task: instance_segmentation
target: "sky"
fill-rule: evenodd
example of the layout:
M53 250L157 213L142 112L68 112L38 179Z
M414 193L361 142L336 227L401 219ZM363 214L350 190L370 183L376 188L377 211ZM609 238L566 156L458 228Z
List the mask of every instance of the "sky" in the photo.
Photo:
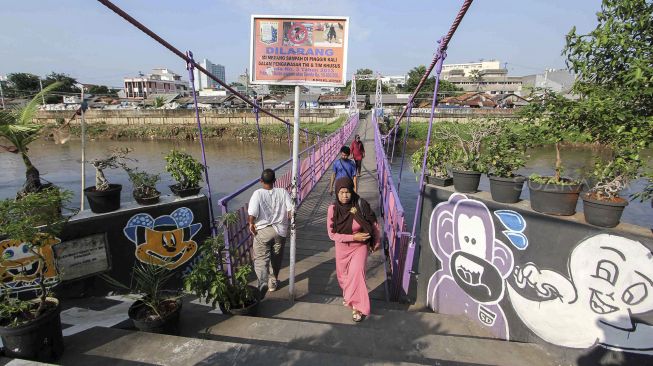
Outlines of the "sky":
M250 18L252 14L350 16L348 75L360 68L368 68L385 75L403 75L416 66L431 63L438 39L447 32L463 0L406 0L402 1L372 0L196 0L192 1L152 0L112 0L117 5L182 51L192 50L197 61L204 58L225 66L227 82L234 82L249 64ZM67 73L83 83L122 86L124 77L136 76L140 70L146 73L155 67L167 67L189 79L183 61L98 2L89 0L23 0L19 1L4 1L0 11L0 75L18 72L28 72L44 76L52 71ZM596 13L600 8L601 0L475 0L450 43L445 64L497 59L506 64L510 75L517 76L540 73L546 68L565 68L564 58L561 54L565 36L574 25L580 33L587 33L596 26Z

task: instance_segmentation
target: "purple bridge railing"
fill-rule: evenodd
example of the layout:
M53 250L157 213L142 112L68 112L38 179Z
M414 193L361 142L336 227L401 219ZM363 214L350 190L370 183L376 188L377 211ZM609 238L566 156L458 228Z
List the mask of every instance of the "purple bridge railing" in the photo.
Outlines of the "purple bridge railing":
M302 203L335 159L341 146L348 140L358 124L359 117L358 114L351 116L345 124L338 130L317 142L299 153L300 161L298 195L298 207ZM230 224L224 232L224 239L226 251L227 272L230 276L233 269L245 264L251 264L253 260L252 246L253 238L247 227L248 220L247 203L231 211L237 215L236 223ZM230 212L229 203L259 183L258 176L234 192L220 199L218 203L223 214ZM284 174L278 177L275 186L285 188L290 192L292 181L291 170L288 169ZM293 159L289 159L273 168L276 173L291 163Z
M392 280L389 285L390 299L395 302L407 297L410 280L410 273L412 269L412 261L407 260L411 233L407 231L407 226L405 220L404 210L399 199L398 192L392 176L391 166L386 155L377 121L376 113L372 113L372 123L374 127L374 141L376 157L376 163L380 202L383 221L383 229L388 245L388 255L390 263L390 272Z

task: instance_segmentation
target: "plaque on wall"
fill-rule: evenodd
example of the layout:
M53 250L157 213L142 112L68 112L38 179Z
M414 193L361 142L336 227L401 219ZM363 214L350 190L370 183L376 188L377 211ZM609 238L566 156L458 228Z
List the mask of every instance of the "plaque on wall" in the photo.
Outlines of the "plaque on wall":
M54 246L55 255L59 272L63 281L67 281L81 278L108 271L110 266L107 248L107 243L106 234L101 233L66 241Z

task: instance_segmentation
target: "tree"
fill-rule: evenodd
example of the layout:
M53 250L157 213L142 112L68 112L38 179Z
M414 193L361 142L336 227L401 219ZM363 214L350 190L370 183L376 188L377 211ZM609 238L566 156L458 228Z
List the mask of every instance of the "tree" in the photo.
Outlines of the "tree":
M474 83L476 83L476 91L480 91L481 86L484 82L484 80L483 76L479 70L474 70L470 71L470 80Z
M17 195L21 197L29 193L39 192L42 188L40 177L40 172L34 166L28 156L28 145L38 138L40 131L44 126L33 122L33 119L38 110L38 107L41 102L41 97L60 87L59 83L56 82L46 87L40 92L25 106L21 108L0 110L0 136L8 140L15 148L17 153L21 154L22 159L26 169L26 181L22 189Z
M8 82L8 87L6 91L6 95L12 97L18 97L22 95L28 95L36 93L40 90L39 80L40 80L38 76L33 74L27 73L10 73L7 77Z
M415 67L408 72L408 79L405 85L403 86L402 91L409 93L413 93L426 71L426 66L420 65ZM441 79L439 85L439 95L442 96L442 95L446 96L455 95L462 91L462 88L457 87L452 83ZM425 82L417 97L420 98L430 98L432 97L435 84L435 77L431 75Z
M76 88L77 80L64 73L59 73L51 72L43 81L43 86L46 87L57 82L60 86L53 90L55 92L71 94L78 94L82 91L77 87ZM53 95L49 95L46 99L46 103L59 103L63 100L61 96Z
M567 58L567 66L580 77L574 87L576 91L582 95L588 95L594 93L616 93L625 108L632 109L637 115L653 116L653 42L653 2L649 0L602 0L601 10L597 15L598 26L588 34L578 35L574 26L567 35L563 53Z
M115 96L117 95L117 91L106 86L102 85L93 85L88 88L88 92L89 94L98 95Z

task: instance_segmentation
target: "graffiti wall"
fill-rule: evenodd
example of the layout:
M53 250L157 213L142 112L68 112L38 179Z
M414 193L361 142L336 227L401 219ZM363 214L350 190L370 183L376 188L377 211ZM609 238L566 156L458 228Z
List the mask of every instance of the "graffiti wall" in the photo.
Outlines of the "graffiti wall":
M160 204L147 206L133 205L115 212L97 215L91 214L83 215L70 221L62 235L63 242L105 233L110 269L107 274L125 284L131 283L131 270L137 262L164 266L177 272L169 286L174 287L181 287L183 274L190 272L200 243L209 235L208 199L202 195L183 199L163 198ZM80 281L96 295L112 290L102 279L92 276ZM64 274L67 269L61 268Z
M47 238L39 248L31 248L30 244L8 239L0 241L0 255L3 259L0 263L0 280L5 287L13 293L19 293L34 289L39 287L39 282L38 273L43 272L44 282L48 287L58 282L59 276L55 262L53 247L62 241L58 238ZM43 262L39 260L39 254L43 258ZM0 292L4 289L0 288Z
M465 315L498 339L542 343L577 350L581 353L596 349L637 354L643 357L653 356L653 290L653 236L648 229L625 225L608 230L591 226L574 217L563 218L539 214L530 210L527 203L505 205L491 201L488 194L469 196L428 185L426 189L422 215L421 247L419 269L418 302L438 313Z

